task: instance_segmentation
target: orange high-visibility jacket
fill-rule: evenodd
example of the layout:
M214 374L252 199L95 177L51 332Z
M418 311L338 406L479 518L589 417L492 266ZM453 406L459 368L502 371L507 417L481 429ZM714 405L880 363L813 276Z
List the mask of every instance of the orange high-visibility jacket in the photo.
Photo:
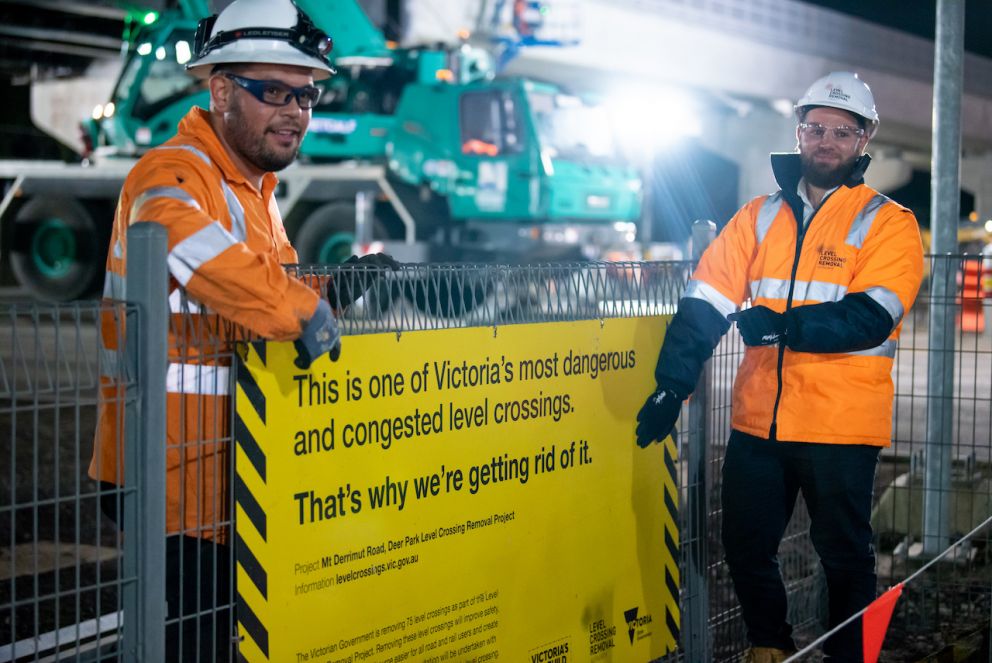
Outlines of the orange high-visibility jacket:
M297 262L297 255L289 242L273 196L277 180L271 172L263 177L261 192L238 171L210 125L208 112L194 107L180 123L177 136L140 159L126 179L118 202L107 263L104 299L126 299L126 231L131 223L154 220L167 228L171 315L167 381L167 531L223 541L227 533L218 523L228 518L228 460L231 321L271 340L295 340L317 307L318 293L288 276L281 264ZM94 451L89 470L90 477L123 486L123 386L112 380L115 354L122 343L123 325L108 309L101 323L104 374ZM194 304L183 306L178 287L182 286Z
M725 319L746 301L788 314L803 325L803 339L794 338L790 329L783 345L747 347L733 387L732 428L752 435L784 441L888 446L890 442L893 396L891 372L903 317L915 300L923 275L922 243L917 222L911 212L865 185L859 175L827 196L802 233L801 202L796 192L799 179L798 155L774 155L773 162L781 191L752 200L735 215L702 257L679 307L690 312L668 329L675 337L668 351L663 350L657 371L659 383L681 384L683 395L693 389L698 370L729 325ZM692 347L678 340L692 331L707 339L708 350L698 363L674 358L674 349Z

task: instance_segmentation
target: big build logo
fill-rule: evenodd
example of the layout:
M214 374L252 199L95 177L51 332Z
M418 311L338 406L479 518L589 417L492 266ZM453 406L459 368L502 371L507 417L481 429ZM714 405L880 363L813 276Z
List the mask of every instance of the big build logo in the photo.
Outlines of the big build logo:
M631 645L636 641L651 635L651 631L645 627L653 622L650 614L638 616L639 607L634 607L623 612L627 627Z

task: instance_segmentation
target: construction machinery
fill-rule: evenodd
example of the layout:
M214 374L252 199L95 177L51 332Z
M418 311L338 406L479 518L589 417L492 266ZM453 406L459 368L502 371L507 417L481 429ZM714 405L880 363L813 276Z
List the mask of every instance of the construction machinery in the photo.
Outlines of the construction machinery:
M612 139L605 110L548 82L497 77L492 54L468 43L400 48L386 41L355 0L298 0L298 6L335 39L332 60L339 73L327 81L296 163L280 173L277 197L289 235L305 263L336 263L357 250L387 250L403 261L524 262L599 258L612 254L632 258L641 200L641 181L636 169L621 158ZM7 228L4 245L18 281L39 297L64 300L89 293L101 277L116 196L133 160L173 136L179 121L193 105L208 106L208 90L183 67L191 59L197 20L207 14L204 0L182 0L178 8L139 20L126 37L126 60L110 100L96 107L83 127L89 149L85 163L0 162L0 177L8 182L0 207L0 219Z

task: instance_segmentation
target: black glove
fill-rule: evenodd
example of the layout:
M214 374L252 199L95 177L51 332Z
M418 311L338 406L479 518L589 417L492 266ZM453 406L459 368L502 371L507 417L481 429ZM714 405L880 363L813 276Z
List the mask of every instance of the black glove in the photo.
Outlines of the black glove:
M679 416L684 398L671 389L659 387L646 401L637 415L638 424L636 430L637 443L639 447L645 448L655 441L660 441L670 435L677 443L677 434L674 427Z
M763 305L759 305L728 315L727 319L732 322L736 322L745 345L752 346L776 345L785 339L786 333L786 319L784 314L776 312Z
M327 302L320 300L313 316L306 322L299 338L294 341L297 357L294 362L298 369L307 370L313 362L324 353L328 353L331 360L335 361L339 358L341 349L341 335L330 307Z
M344 262L344 266L353 266L352 269L339 273L338 277L328 285L328 301L333 309L344 309L361 297L371 288L381 272L386 268L395 271L400 270L400 264L390 256L382 253L361 256L353 255Z

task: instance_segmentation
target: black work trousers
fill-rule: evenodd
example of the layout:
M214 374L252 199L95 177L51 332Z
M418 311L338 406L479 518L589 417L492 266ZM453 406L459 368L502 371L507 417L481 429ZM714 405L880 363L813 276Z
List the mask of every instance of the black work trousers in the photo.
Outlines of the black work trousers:
M864 445L776 442L735 431L731 433L723 468L722 491L723 526L722 542L751 645L795 649L787 614L787 597L778 562L778 548L791 517L798 494L801 490L811 518L810 536L825 573L829 597L829 624L831 628L873 601L876 595L875 560L870 519L874 479L880 448ZM857 620L824 643L825 661L862 662L861 622Z

